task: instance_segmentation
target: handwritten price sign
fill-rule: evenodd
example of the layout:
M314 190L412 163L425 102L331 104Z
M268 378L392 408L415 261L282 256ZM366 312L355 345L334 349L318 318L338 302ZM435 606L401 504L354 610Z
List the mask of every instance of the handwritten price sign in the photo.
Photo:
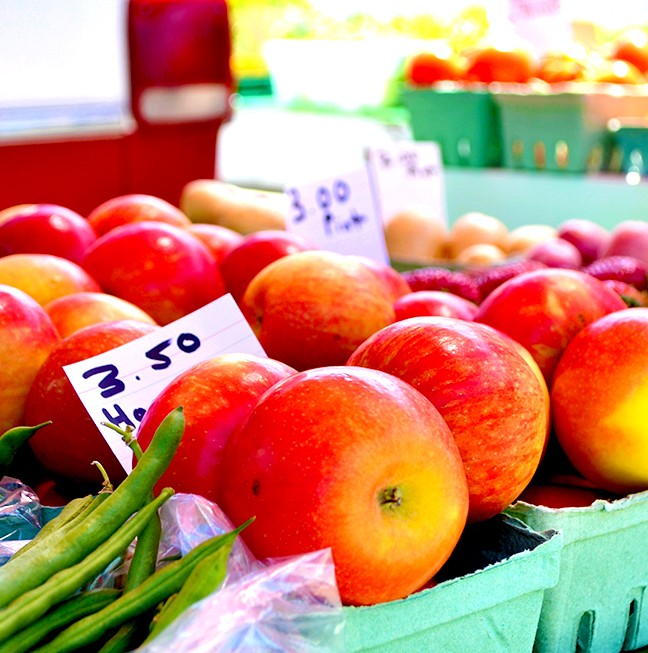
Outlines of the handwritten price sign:
M385 244L382 222L376 214L373 193L367 169L360 170L312 183L289 187L284 190L290 201L289 213L286 222L287 230L299 233L324 249L344 254L362 255L383 262L389 261Z
M132 470L132 452L116 432L101 426L102 422L109 422L122 428L135 427L141 422L147 409L155 398L172 379L199 362L224 353L246 353L265 356L265 353L231 295L225 295L200 309L153 332L102 354L64 367L65 372L86 409L126 471Z
M422 142L396 141L390 147L370 148L366 150L367 165L376 185L380 218L386 223L391 216L417 205L425 206L442 219L447 222L447 213L442 160L439 145L435 142Z

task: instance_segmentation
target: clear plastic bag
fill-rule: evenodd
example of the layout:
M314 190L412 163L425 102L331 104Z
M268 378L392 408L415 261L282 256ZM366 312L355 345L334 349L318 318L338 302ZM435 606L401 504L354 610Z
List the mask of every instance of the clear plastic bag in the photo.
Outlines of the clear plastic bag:
M0 565L4 564L13 554L36 534L43 524L43 518L41 506L37 495L27 486L20 481L11 477L5 476L0 481Z
M259 653L340 653L344 651L343 630L344 616L336 584L331 552L327 549L298 556L271 561L235 581L230 581L219 590L187 610L152 642L137 649L138 653Z
M165 653L171 650L175 653L339 653L344 652L343 631L344 615L336 582L333 560L329 549L292 557L261 562L253 557L238 537L229 557L225 581L219 590L189 609L154 640L138 649L138 653ZM176 494L161 509L163 532L159 558L185 553L207 538L229 531L234 527L216 504L196 495Z

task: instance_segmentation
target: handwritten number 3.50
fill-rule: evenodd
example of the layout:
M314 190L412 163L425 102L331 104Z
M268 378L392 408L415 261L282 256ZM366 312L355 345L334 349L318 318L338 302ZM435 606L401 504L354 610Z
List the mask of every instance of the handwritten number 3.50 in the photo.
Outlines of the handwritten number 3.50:
M101 397L110 398L126 390L125 382L118 378L119 370L115 364L106 364L89 369L82 374L84 379L101 374L106 375L98 382L98 386L101 390ZM172 363L172 359L162 352L172 344L172 339L167 339L144 353L149 360L158 361L151 365L151 369L158 370L167 369ZM176 340L176 344L181 352L188 353L196 351L201 345L200 339L196 335L188 333L181 333Z

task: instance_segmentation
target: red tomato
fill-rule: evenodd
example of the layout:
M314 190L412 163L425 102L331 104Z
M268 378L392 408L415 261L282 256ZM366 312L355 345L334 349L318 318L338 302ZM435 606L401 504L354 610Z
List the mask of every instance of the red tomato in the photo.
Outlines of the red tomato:
M623 33L612 46L610 58L625 61L636 67L641 73L646 74L648 71L648 32L642 29L634 28Z
M528 81L534 74L534 65L530 52L517 45L511 47L488 45L476 49L468 55L468 64L466 74L466 80L486 83L497 82L512 82L523 83Z
M440 81L449 80L457 80L462 79L464 72L464 68L459 58L451 52L439 53L427 51L415 54L407 61L405 69L405 80L414 86L425 86L433 84Z

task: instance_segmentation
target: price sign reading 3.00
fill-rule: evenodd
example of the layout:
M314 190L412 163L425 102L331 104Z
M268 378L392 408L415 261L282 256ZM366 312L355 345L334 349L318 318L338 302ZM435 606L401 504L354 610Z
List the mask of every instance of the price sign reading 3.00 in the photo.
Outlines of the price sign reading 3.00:
M287 187L285 191L290 201L289 213L287 217L287 229L301 234L324 249L344 254L363 255L382 262L388 262L383 230L381 221L377 218L371 185L366 169L303 185Z
M137 427L151 403L164 387L174 378L197 363L217 355L227 353L246 353L265 356L263 349L231 296L225 295L195 312L142 337L99 355L64 367L65 372L86 409L126 471L130 473L132 466L131 452L117 433L100 425L106 421L122 428Z

